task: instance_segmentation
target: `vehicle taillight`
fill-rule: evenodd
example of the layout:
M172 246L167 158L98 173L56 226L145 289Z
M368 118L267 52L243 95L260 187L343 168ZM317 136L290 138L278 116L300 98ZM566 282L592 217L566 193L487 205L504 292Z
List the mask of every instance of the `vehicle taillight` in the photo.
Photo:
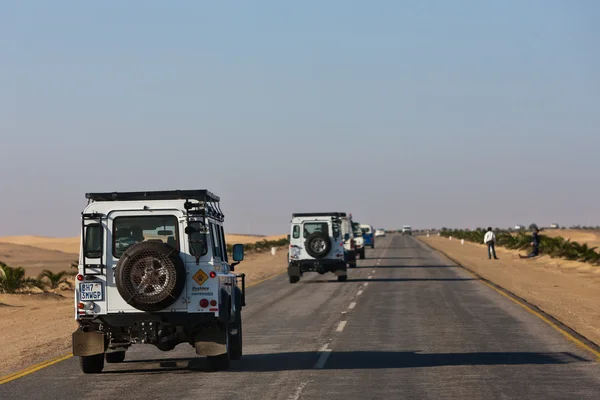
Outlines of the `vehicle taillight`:
M206 299L202 299L200 302L200 307L204 308L208 307L209 303L210 302Z
M215 307L217 305L217 301L213 299L213 300L210 301L210 305L213 307Z
M217 274L213 271L209 271L211 272L209 274L210 278L215 278Z
M77 279L78 281L82 281L84 280L84 276L80 274L77 275Z
M84 303L80 302L78 305L78 308L83 310L85 306Z

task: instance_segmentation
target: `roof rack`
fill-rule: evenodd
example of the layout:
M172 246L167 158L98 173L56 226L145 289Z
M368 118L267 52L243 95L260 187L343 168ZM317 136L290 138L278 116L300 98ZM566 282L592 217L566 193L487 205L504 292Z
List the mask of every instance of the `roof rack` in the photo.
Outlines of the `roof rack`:
M318 212L316 213L293 213L292 216L293 218L298 217L311 217L316 216L318 217L323 216L342 217L346 217L346 213L344 212Z
M86 193L86 199L94 201L125 201L148 200L176 200L174 199L194 200L206 202L220 202L220 198L207 190L204 189L200 190L177 190L155 191L131 192L115 192L93 193Z

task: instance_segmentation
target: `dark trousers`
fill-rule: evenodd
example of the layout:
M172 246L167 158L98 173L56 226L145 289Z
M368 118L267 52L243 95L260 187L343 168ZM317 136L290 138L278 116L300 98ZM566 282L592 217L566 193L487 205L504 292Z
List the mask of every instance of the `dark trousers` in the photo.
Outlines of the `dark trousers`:
M527 258L531 258L536 257L539 255L539 248L538 246L534 246L531 253L527 255Z
M487 243L488 247L488 258L491 259L493 254L493 258L496 259L497 259L496 253L495 250L495 243L493 242L489 242Z

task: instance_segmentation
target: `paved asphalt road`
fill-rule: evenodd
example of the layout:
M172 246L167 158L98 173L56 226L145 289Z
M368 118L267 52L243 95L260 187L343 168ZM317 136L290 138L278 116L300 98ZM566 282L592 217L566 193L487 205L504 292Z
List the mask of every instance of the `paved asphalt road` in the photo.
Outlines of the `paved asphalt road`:
M360 261L357 269L351 270L348 283L337 283L332 275L307 274L298 284L289 284L285 274L248 289L248 305L244 310L245 357L227 372L207 373L204 359L196 357L191 345L182 344L173 351L163 353L151 346L138 345L128 352L126 361L121 364L107 364L101 375L85 375L80 372L77 359L73 358L0 386L0 399L278 399L287 400L312 399L343 400L393 399L600 399L600 366L591 355L565 339L562 335L522 308L472 277L411 237L393 235L378 239L376 249L367 251L367 259Z

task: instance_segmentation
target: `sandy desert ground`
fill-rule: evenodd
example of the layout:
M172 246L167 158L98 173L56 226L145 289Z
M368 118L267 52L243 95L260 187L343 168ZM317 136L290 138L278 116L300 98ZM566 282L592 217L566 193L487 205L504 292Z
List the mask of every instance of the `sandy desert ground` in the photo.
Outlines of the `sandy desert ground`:
M572 229L556 230L548 229L541 232L541 234L550 237L554 237L561 236L574 242L585 243L592 247L596 246L600 247L600 231L587 230L570 230Z
M499 260L488 260L486 246L467 242L462 245L460 241L436 236L427 237L421 236L420 239L434 248L440 250L487 279L520 296L561 321L595 343L600 345L600 268L584 263L551 258L546 255L535 259L519 259L517 251L500 248L496 249Z
M7 374L53 357L70 352L71 334L76 328L73 311L73 290L59 290L54 294L26 294L16 295L0 294L0 341L2 348L0 355L0 376ZM0 243L0 254L14 255L13 260L19 260L18 265L22 265L26 268L28 275L33 275L42 268L33 261L46 260L43 268L52 267L47 261L50 255L56 256L52 263L58 270L67 269L75 254L64 253L46 248L38 248L27 245ZM247 253L245 260L236 268L236 273L245 273L248 285L285 271L286 266L287 248L278 250L274 257L270 252L262 253ZM238 242L250 243L263 238L252 236L237 236ZM65 245L57 240L53 242L45 240L41 243L60 246ZM61 256L67 268L60 267ZM33 240L25 243L38 243ZM5 262L10 263L10 256Z

